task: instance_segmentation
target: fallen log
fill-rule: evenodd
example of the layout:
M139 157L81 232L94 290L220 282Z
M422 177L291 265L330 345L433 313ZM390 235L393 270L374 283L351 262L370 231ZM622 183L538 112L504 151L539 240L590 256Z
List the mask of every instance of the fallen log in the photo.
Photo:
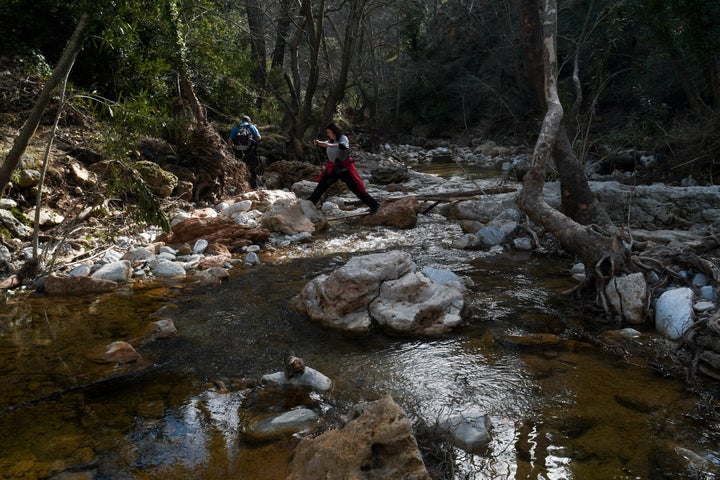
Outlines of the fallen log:
M445 202L450 202L470 199L470 198L483 195L490 195L515 192L517 189L513 187L503 186L498 187L492 187L461 192L455 192L437 193L430 195L409 195L402 197L396 197L385 199L384 202L393 202L409 196L415 197L418 201Z
M430 195L415 195L411 194L398 197L392 197L383 200L383 203L388 203L398 201L406 198L413 197L420 201L434 202L434 204L420 213L425 214L440 203L447 202L454 202L458 201L469 200L477 196L516 192L518 190L513 187L501 186L499 187L492 187L461 192L455 192L437 193ZM346 202L347 205L355 206L363 203L359 200ZM345 216L336 218L347 218Z

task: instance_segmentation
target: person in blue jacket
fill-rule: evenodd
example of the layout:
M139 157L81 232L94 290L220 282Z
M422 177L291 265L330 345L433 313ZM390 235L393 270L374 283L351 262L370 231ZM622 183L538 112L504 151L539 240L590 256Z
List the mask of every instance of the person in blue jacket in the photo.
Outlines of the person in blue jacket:
M258 185L257 180L258 175L257 171L260 166L260 160L257 153L257 146L262 138L256 126L252 122L250 116L244 115L242 118L242 123L238 124L232 129L228 138L228 143L232 146L236 158L243 161L246 165L250 174L250 185L252 189L257 189Z

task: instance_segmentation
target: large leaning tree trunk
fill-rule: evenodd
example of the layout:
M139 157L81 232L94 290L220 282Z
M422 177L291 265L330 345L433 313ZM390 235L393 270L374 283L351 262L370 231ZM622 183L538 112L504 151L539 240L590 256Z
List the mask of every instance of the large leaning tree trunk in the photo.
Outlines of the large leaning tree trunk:
M667 286L669 277L679 279L678 268L686 268L705 273L716 287L720 276L720 268L711 262L689 252L673 251L667 247L643 252L631 252L632 247L631 236L626 243L617 230L611 228L603 234L591 226L584 226L548 205L544 200L542 193L548 163L558 150L558 138L564 134L562 126L563 110L557 91L557 60L555 48L557 9L556 0L546 0L544 12L544 90L547 109L533 154L533 165L523 181L523 188L518 197L518 205L536 225L540 226L559 240L565 250L578 255L589 269L590 279L594 280L596 297L608 314L617 314L624 320L624 312L611 310L621 308L608 301L605 286L615 277L627 273L643 272L650 291ZM712 316L698 317L683 335L683 345L690 354L685 361L685 367L693 375L700 372L715 379L720 379L720 313ZM647 279L650 271L660 274L661 279L650 284Z
M216 202L225 196L226 189L237 193L249 191L249 175L244 163L236 161L232 152L220 135L207 119L206 112L196 94L189 72L183 32L184 28L178 10L177 0L169 0L168 4L171 22L176 35L175 40L177 49L176 66L179 87L178 110L182 112L187 119L190 130L187 142L179 147L184 162L192 167L195 175L193 183L193 197L195 201L205 200Z
M563 212L571 218L584 225L594 224L607 225L611 224L610 218L596 200L590 188L584 171L572 148L566 129L561 120L555 137L553 156L547 160L556 166L561 186L561 203ZM522 42L525 54L526 68L532 90L535 94L540 105L546 105L545 67L543 48L543 31L539 0L519 0Z
M12 173L19 163L20 159L36 130L55 89L63 80L71 68L77 55L80 50L84 33L89 23L89 17L88 13L83 13L60 58L49 79L45 84L42 91L22 129L0 169L0 197L4 191L10 180Z
M559 240L566 250L579 256L587 266L592 267L600 283L609 279L616 273L625 269L629 262L629 251L624 245L619 235L602 233L590 226L585 226L553 208L546 203L542 194L548 165L557 149L558 138L562 133L563 109L557 93L557 59L555 50L557 9L555 0L545 0L544 20L545 30L543 41L544 49L544 90L547 109L533 155L533 165L524 179L523 188L518 198L518 205L536 225L541 226Z

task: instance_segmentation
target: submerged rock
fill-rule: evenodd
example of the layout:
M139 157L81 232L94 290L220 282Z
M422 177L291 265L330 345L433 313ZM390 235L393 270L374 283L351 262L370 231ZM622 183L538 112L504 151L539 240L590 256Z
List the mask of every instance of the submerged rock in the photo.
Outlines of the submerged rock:
M474 414L457 414L442 419L438 422L440 428L448 434L453 445L470 453L481 453L487 447L491 440L490 430L492 427L492 423L488 415Z
M252 420L247 429L247 437L250 442L265 442L287 437L302 431L314 428L318 423L319 415L310 409L301 408L268 417Z
M118 286L117 282L110 280L85 276L65 276L52 273L45 280L43 287L45 292L52 295L71 296L87 294L93 294L109 292L115 290Z

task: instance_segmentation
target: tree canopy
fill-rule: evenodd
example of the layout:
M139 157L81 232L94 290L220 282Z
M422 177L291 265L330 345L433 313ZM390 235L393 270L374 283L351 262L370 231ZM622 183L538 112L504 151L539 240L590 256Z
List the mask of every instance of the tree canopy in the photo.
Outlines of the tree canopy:
M249 114L260 123L275 125L298 145L319 131L332 115L374 135L436 137L462 134L535 136L542 109L529 82L528 67L521 43L521 16L515 2L452 0L325 0L321 1L253 0L230 2L215 0L185 0L177 2L189 75L212 123L227 129L240 114ZM599 2L583 0L559 2L558 11L558 93L568 112L576 112L569 122L573 145L585 160L601 159L607 152L593 147L590 138L603 135L614 148L631 145L670 154L678 164L700 156L691 166L707 171L720 142L707 127L716 125L720 103L720 1L642 1ZM166 3L142 0L61 2L54 0L7 0L0 5L0 33L6 54L46 67L54 65L83 11L92 14L90 29L70 78L75 87L140 113L124 127L167 129L179 93L174 26ZM697 136L702 136L702 151L683 156L686 145L698 145ZM676 129L674 145L669 145L667 131ZM571 109L582 87L582 103Z

